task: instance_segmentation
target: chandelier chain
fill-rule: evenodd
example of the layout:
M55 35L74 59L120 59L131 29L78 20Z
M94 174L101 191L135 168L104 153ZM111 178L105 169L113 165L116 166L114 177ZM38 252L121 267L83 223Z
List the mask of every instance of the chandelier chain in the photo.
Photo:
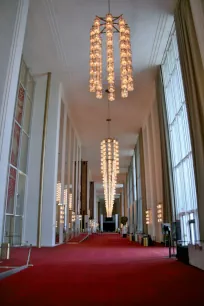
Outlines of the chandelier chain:
M110 115L110 103L108 100L108 138L110 138L110 124L111 120Z
M110 15L110 0L108 0L108 12Z

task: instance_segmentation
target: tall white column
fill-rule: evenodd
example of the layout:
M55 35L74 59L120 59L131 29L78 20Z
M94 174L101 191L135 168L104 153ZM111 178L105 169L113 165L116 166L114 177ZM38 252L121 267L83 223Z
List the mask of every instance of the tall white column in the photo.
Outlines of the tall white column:
M61 204L64 204L64 190L65 172L65 160L66 146L66 142L67 120L67 112L66 105L64 105L64 114L63 123L62 140L62 147L61 164L61 197Z
M124 216L127 216L128 218L128 206L127 191L127 187L128 187L126 182L128 181L126 180L127 181L123 184L124 188L123 186L124 192Z
M7 183L8 165L10 149L10 144L14 112L18 79L23 46L29 5L29 0L15 0L11 1L5 0L0 0L0 40L1 44L0 61L0 135L0 242L3 235L3 233L5 198Z
M152 133L152 123L151 119L152 115L151 114L148 120L147 131L147 143L148 149L149 169L149 177L150 191L151 197L150 202L151 214L152 222L151 229L151 233L152 237L156 236L156 191L156 182L155 173L154 154L153 144Z
M79 166L78 171L78 214L80 214L81 206L81 196L80 198L81 192L81 148L79 145L79 149L78 162L78 168Z
M75 201L75 165L76 157L75 159L76 153L76 141L74 131L72 128L72 134L73 140L72 144L73 146L72 151L73 149L72 162L71 160L72 164L72 209L76 214Z
M155 179L155 192L156 200L157 201L152 204L155 206L155 214L156 218L155 222L155 226L156 238L158 242L162 241L162 236L161 225L157 220L157 206L158 204L163 202L163 198L162 177L162 168L161 153L160 138L159 127L159 123L158 112L157 103L155 102L152 107L152 117L151 115L152 123L152 133L153 149L154 163L155 167L154 171Z
M124 184L122 189L121 196L121 213L123 217L125 215L124 208Z
M115 214L115 229L116 231L119 227L119 225L118 222L119 224L118 219L118 214Z
M67 186L68 184L67 193L67 224L67 233L69 230L70 217L69 214L70 214L69 207L69 198L71 193L70 190L70 180L72 172L71 161L71 152L72 148L71 141L71 135L72 129L70 120L69 119L68 126L68 162L67 167L68 175L68 179Z
M25 200L24 226L24 230L23 241L26 241L30 244L36 246L37 242L38 211L39 199L39 192L40 170L42 143L43 123L44 117L45 103L45 99L47 80L47 76L41 76L34 81L36 81L35 92L33 103L32 116L32 121L30 134L30 138L28 162L28 173L27 192L27 196Z
M103 214L101 214L100 217L100 229L103 233Z
M42 246L55 246L55 233L56 211L56 187L57 181L58 159L58 145L59 141L60 119L61 97L61 86L59 82L54 80L54 77L52 77L51 83L49 105L48 116L48 120L46 140L45 160L44 179L43 205L42 214Z
M76 138L75 143L75 212L77 216L78 213L78 142L75 134L75 140Z
M62 149L61 156L58 156L58 158L61 158L61 167L60 172L61 180L61 199L60 204L64 205L64 197L65 173L65 162L66 144L66 140L67 122L67 107L68 106L64 105L63 123L62 134ZM59 223L59 243L63 243L63 232L64 224ZM60 129L59 130L60 132Z

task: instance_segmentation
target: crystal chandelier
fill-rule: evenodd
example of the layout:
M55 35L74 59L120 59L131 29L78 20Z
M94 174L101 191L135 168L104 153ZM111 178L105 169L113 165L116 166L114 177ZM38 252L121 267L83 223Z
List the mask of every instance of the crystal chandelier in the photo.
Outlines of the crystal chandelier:
M102 97L102 78L103 80L102 71L102 39L101 34L106 34L106 64L108 87L108 101L115 101L115 83L114 60L114 44L113 37L114 33L119 33L120 62L121 95L124 98L128 97L128 92L134 90L133 80L132 57L130 37L130 29L122 15L118 17L113 17L110 13L110 0L109 1L109 13L104 17L98 17L97 15L90 31L90 75L89 86L90 92L96 92L96 98L101 99Z
M104 191L105 205L106 209L107 217L112 217L112 214L115 196L116 190L117 179L117 175L119 172L119 144L117 140L115 139L110 137L110 125L111 119L108 118L106 121L108 122L108 138L104 139L101 143L101 170L103 182ZM109 110L109 101L108 103L108 112Z

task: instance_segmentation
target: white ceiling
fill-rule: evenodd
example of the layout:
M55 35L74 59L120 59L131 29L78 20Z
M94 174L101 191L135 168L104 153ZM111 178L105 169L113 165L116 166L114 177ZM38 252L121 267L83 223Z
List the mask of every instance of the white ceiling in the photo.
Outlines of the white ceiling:
M100 183L100 141L107 136L107 98L105 94L103 100L97 100L93 94L89 92L89 31L95 16L105 16L108 9L108 0L31 0L24 49L24 56L27 63L35 74L51 71L63 82L66 99L68 103L70 114L82 143L82 159L88 160L92 175L92 179ZM121 99L119 89L119 64L117 36L115 46L116 84L117 88L115 101L111 103L111 135L118 138L120 146L120 167L121 177L119 181L123 180L124 175L127 171L136 141L138 132L147 116L155 96L154 83L154 71L152 67L160 63L169 34L172 22L172 14L176 0L111 0L111 11L114 16L123 14L131 29L131 40L132 44L135 91L130 93L128 99Z

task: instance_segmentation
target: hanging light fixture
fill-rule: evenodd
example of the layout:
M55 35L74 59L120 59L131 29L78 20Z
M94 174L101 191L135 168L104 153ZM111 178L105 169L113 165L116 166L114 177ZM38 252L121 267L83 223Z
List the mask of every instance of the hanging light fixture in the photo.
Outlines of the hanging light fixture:
M121 95L124 98L128 97L128 91L134 91L133 79L132 58L130 36L130 29L122 15L118 17L113 17L110 11L110 0L108 0L109 8L109 12L105 17L101 17L95 16L94 22L90 31L90 77L89 84L90 92L96 92L96 98L101 99L102 97L102 78L103 80L102 71L102 39L101 34L106 34L106 64L108 87L108 101L115 101L115 89L114 54L114 43L113 39L114 33L119 33L120 62Z
M108 122L108 138L104 139L101 143L101 170L103 182L104 191L105 205L106 209L107 217L112 217L112 214L115 196L116 190L117 179L117 175L119 172L119 144L117 140L113 138L110 137L110 124L111 120L109 117L106 121Z

